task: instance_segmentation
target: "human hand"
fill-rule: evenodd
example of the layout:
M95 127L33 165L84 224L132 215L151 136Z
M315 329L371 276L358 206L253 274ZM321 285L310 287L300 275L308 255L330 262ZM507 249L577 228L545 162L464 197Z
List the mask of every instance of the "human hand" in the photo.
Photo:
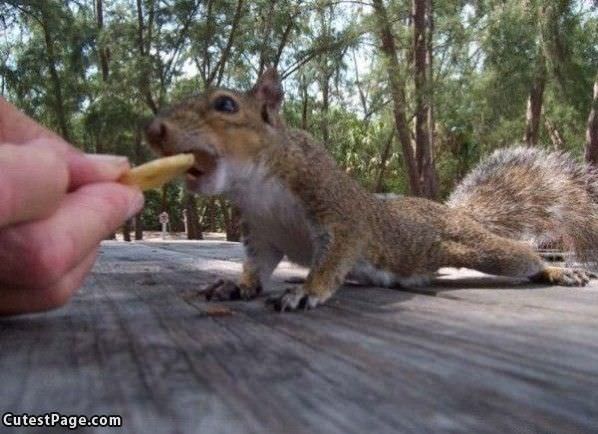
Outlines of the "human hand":
M99 243L142 208L143 196L139 190L114 182L130 167L125 157L85 155L20 112L0 97L0 314L12 314L45 310L64 305L81 284L95 261Z

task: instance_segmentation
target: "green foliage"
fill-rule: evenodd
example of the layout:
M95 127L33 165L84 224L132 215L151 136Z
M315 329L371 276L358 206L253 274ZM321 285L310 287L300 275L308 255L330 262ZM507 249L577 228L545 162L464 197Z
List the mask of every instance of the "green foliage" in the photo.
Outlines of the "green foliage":
M142 0L138 11L136 1L103 0L103 27L99 25L95 0L40 2L0 2L0 90L5 97L48 126L64 134L85 151L123 154L138 164L152 157L148 149L139 142L143 123L166 105L217 84L247 89L266 65L276 65L284 77L286 100L284 113L290 126L305 127L328 148L341 167L367 187L373 189L380 171L383 150L394 127L393 107L379 49L378 30L370 8L361 4L312 0L258 1ZM521 141L524 129L526 104L540 56L546 57L547 82L544 94L543 117L555 126L568 149L581 154L593 80L598 69L598 10L583 1L450 0L434 4L432 93L434 104L435 153L442 194L446 196L455 183L480 157L493 149ZM393 26L402 73L412 75L410 15L410 1L392 0L385 2ZM168 208L175 227L181 227L182 187L175 183L162 192L149 192L143 218L147 228L157 228L157 214ZM406 193L408 188L401 148L395 139L384 166L383 190ZM407 119L414 114L414 94L407 79ZM541 143L551 145L551 138L542 121L540 128ZM102 55L109 73L103 74Z

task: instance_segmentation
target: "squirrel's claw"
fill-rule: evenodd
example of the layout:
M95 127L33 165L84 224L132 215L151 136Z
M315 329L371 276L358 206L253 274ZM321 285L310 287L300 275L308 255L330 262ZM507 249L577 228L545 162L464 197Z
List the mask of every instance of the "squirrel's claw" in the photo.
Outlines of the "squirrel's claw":
M218 279L213 283L205 288L201 291L205 297L207 301L221 301L236 300L240 299L240 293L239 288L236 283L231 280L225 279Z
M560 279L555 279L555 283L565 286L585 286L589 283L590 279L588 275L584 270L576 269L568 269L564 268L560 277Z
M205 297L207 301L221 301L244 300L250 300L256 297L261 290L261 287L256 288L252 288L241 285L237 285L234 281L227 279L218 279L217 281L200 291Z
M542 272L532 277L532 281L540 283L548 283L553 285L568 286L586 286L589 282L593 274L581 269L554 267L547 267Z
M575 286L586 286L589 282L591 278L590 274L584 270L576 269L571 269L573 280L574 280L576 284Z
M272 306L275 310L280 312L312 309L324 301L321 298L313 295L308 295L302 287L288 288L284 293L271 296L266 300L267 304Z

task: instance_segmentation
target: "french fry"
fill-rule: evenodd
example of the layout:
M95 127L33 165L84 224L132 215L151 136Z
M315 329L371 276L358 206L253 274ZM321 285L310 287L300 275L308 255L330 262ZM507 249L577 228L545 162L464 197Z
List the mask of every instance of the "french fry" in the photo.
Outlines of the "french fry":
M181 175L193 166L195 159L193 154L179 154L174 156L157 159L131 169L120 178L118 182L128 185L136 186L143 190L147 190L157 188L179 175Z

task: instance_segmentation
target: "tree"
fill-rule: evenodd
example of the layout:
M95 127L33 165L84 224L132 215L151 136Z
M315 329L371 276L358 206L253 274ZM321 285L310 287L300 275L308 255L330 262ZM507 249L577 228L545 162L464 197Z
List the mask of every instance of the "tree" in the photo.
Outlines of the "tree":
M417 165L421 195L430 198L435 198L438 194L437 177L434 165L433 148L433 133L434 125L431 125L431 105L430 96L433 84L429 75L428 63L432 61L432 53L429 40L431 36L429 29L429 24L432 20L431 13L431 2L427 0L412 0L413 28L414 83L415 89L415 141Z
M546 81L546 62L543 53L539 52L537 56L533 80L531 85L527 103L526 116L526 123L523 141L529 146L533 146L537 145L539 139L540 125L540 121L542 110L543 98Z
M598 73L596 76L593 87L593 95L590 113L588 117L586 135L586 141L585 150L586 160L594 165L598 165Z
M198 215L196 199L194 195L186 191L184 194L185 211L187 222L187 238L191 240L198 240L203 239L202 229L200 224Z
M427 39L428 30L427 19L429 3L425 0L412 0L413 28L413 51L415 100L415 153L412 145L411 134L407 122L407 103L405 91L406 84L398 61L396 44L388 14L382 0L374 0L373 4L382 45L381 50L383 54L388 77L388 81L393 101L395 124L399 140L402 146L404 160L409 177L411 194L435 199L438 193L435 167L434 165L431 135L429 94L432 83L428 81L428 61L429 51Z
M411 194L418 196L422 194L422 190L419 175L411 142L410 132L407 124L406 109L406 105L405 84L397 55L397 50L391 24L385 7L382 0L374 0L373 3L381 41L381 49L383 56L388 78L388 82L393 103L394 120L399 140L402 147L404 160L409 179L409 185Z
M493 149L522 141L539 146L547 144L579 154L588 134L586 152L593 156L595 115L587 115L598 68L598 18L596 5L578 0L487 0L483 1L381 0L346 2L311 0L228 0L75 0L38 2L5 0L0 5L0 92L27 113L68 138L86 152L126 154L134 165L154 157L143 141L143 123L165 107L214 85L247 90L266 66L277 66L284 80L285 94L284 116L289 126L306 129L326 146L341 168L371 190L433 197L446 195L479 158ZM193 198L177 182L158 192L147 192L144 212L131 226L141 238L143 226L158 231L157 214L168 208L174 230L182 229L182 211L186 208L190 238L204 226L211 231L227 231L230 239L238 238L238 213L218 198Z

